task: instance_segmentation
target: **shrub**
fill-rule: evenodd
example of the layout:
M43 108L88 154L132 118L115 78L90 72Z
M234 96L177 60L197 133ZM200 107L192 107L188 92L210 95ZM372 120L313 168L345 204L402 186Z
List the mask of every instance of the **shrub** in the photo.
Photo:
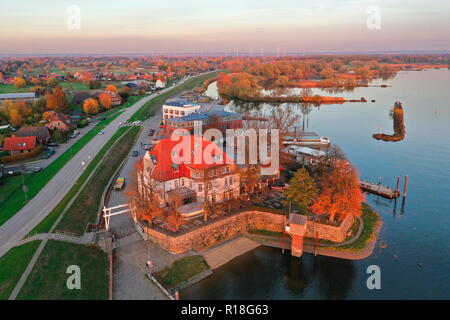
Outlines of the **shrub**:
M4 156L0 158L0 162L3 163L10 163L30 159L36 156L42 152L45 146L41 145L29 152L15 155Z

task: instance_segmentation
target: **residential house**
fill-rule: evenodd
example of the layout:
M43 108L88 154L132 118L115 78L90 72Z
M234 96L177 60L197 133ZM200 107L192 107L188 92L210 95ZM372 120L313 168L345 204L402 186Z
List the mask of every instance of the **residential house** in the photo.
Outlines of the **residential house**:
M104 91L111 97L112 105L113 106L117 106L121 104L122 102L122 98L117 93L110 91Z
M176 207L184 219L189 219L203 213L205 198L211 203L219 202L240 196L240 178L237 166L232 158L228 156L222 149L212 142L205 140L200 137L186 136L180 141L173 141L169 139L162 139L152 150L147 152L143 160L144 181L156 194L160 207Z
M29 152L36 148L37 142L36 137L34 136L27 136L25 137L5 137L4 142L3 151L9 151L11 155L19 154L22 153Z
M44 145L48 143L50 141L51 137L49 130L44 126L31 126L27 127L22 127L13 134L17 137L28 137L33 136L36 138L36 142Z
M62 113L58 113L54 112L47 118L46 127L50 130L58 129L59 130L66 132L70 131L74 125L73 124L72 119L71 121L70 116Z

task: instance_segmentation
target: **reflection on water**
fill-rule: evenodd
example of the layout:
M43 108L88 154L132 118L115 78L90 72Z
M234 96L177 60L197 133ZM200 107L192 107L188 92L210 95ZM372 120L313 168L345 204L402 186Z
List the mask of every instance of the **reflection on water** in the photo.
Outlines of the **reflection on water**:
M375 103L350 103L312 107L305 112L301 104L294 104L299 114L308 113L309 129L339 145L359 171L362 178L371 181L380 181L386 185L395 187L397 176L409 175L408 195L403 214L394 212L394 202L368 194L367 201L384 219L379 241L387 244L386 248L376 248L372 256L360 261L347 261L305 254L301 260L282 255L280 250L261 247L235 259L220 268L210 277L181 292L182 299L327 299L439 299L450 299L450 246L449 235L450 195L450 95L450 70L441 69L415 72L402 72L396 78L384 83L391 85L387 88L373 87L356 88L353 92L344 93L347 99L366 97ZM401 101L405 108L404 120L408 127L408 136L394 144L373 139L372 134L380 128L392 128L392 120L387 116L394 101ZM367 290L367 267L373 264L380 266L382 290ZM286 104L231 104L226 107L244 110L260 110L270 115L271 108L282 107Z

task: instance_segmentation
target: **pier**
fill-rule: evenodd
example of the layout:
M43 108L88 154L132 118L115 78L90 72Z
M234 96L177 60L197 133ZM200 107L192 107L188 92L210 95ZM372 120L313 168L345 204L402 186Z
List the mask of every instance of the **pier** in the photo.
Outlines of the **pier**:
M398 198L400 195L398 188L396 189L395 190L389 187L379 184L362 180L360 182L360 186L362 190L367 192L381 196L385 198L392 199Z

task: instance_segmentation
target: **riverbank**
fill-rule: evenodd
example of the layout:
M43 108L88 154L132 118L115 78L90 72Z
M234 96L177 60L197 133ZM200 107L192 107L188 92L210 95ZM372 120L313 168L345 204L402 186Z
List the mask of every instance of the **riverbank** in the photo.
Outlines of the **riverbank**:
M212 269L216 269L237 257L260 246L260 244L246 237L242 236L236 237L221 243L213 247L206 249L200 253L204 258L210 267Z

